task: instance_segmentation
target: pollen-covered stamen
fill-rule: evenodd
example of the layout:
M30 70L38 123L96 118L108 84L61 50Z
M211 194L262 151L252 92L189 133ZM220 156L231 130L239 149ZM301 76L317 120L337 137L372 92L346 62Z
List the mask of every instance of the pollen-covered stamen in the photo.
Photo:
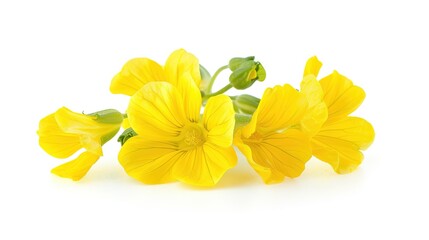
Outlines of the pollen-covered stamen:
M192 147L201 146L206 141L207 135L206 130L201 126L197 124L193 124L184 128L182 132L181 131L182 143L183 147Z
M201 133L198 131L194 129L190 130L185 133L185 140L184 140L186 144L191 145L199 145L202 140Z

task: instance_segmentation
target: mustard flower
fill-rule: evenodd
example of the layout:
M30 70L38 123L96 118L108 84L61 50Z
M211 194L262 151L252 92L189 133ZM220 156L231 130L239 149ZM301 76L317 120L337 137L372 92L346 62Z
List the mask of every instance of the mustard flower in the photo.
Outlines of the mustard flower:
M238 128L235 134L234 143L246 157L249 163L262 178L265 183L274 183L283 181L284 177L294 178L299 176L305 168L305 163L311 158L311 153L309 137L296 127L301 122L307 111L308 104L304 94L300 93L287 84L266 89L260 102L249 123L243 127Z
M89 170L92 166L103 154L102 149L102 145L113 137L119 131L122 120L122 115L115 110L107 110L92 114L87 115L73 112L63 106L54 113L47 116L40 121L38 133L39 137L39 144L44 151L54 157L63 159L71 156L82 148L86 150L80 154L77 158L71 161L54 168L51 172L61 177L68 178L75 180L80 180Z
M311 106L305 118L301 123L302 129L307 132L312 136L311 142L313 155L319 159L330 164L337 173L348 173L354 171L361 163L364 157L361 151L367 149L373 142L375 135L374 129L370 123L362 118L348 116L358 108L365 98L365 93L363 89L353 84L353 82L336 71L319 81L315 80L318 74L322 64L316 57L312 57L307 62L304 72L304 79L301 84L301 91L306 97Z
M156 184L169 182L177 180L188 184L200 186L212 186L216 184L227 170L236 165L237 158L232 146L233 132L235 123L233 106L229 97L222 95L211 97L208 101L202 116L200 116L201 100L201 95L191 73L185 73L176 85L166 82L152 82L145 85L132 96L127 112L131 127L138 135L127 140L119 153L119 161L129 176L148 184Z

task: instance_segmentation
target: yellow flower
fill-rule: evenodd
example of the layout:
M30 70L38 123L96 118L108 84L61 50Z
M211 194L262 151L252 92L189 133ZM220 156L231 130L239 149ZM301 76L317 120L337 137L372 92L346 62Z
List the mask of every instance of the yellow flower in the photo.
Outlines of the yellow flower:
M295 127L301 122L307 111L307 101L304 95L298 92L288 84L266 89L258 107L248 124L235 132L234 143L246 157L250 164L263 179L265 183L282 182L285 176L292 178L299 176L305 168L305 163L311 158L311 153L309 137Z
M365 93L363 89L354 85L352 81L335 71L331 74L319 81L315 80L322 65L322 63L315 57L311 57L307 63L304 72L304 79L301 85L301 92L305 94L310 104L310 110L305 119L301 124L302 128L313 136L311 141L313 154L317 158L330 164L337 173L348 173L353 171L361 164L363 157L361 150L364 150L370 146L374 139L375 133L371 124L362 118L347 116L358 108L365 98Z
M111 83L110 90L112 93L119 94L123 94L131 96L146 84L155 81L166 81L176 86L177 86L179 80L185 72L189 72L198 87L200 86L201 78L198 59L192 54L187 52L183 49L179 49L172 53L167 60L164 67L152 60L147 58L136 58L129 61L124 65L122 69L113 79Z
M209 99L205 108L203 116L200 118L201 94L194 82L190 73L184 75L176 86L166 82L153 82L147 84L132 96L127 112L131 126L138 135L129 139L122 148L119 154L119 161L129 175L134 178L145 183L154 184L170 182L176 180L193 185L204 186L212 186L216 184L227 170L236 165L237 158L231 146L235 121L233 108L230 98L224 95L219 95Z
M73 112L66 108L62 107L54 113L47 116L40 121L38 133L39 137L39 144L44 151L56 158L67 158L71 156L79 150L83 148L87 151L82 152L76 159L52 169L51 172L61 177L70 178L74 180L78 180L82 178L96 161L103 155L102 150L102 145L113 137L120 128L122 117L119 112L112 110L105 110L103 116L96 114L86 115Z

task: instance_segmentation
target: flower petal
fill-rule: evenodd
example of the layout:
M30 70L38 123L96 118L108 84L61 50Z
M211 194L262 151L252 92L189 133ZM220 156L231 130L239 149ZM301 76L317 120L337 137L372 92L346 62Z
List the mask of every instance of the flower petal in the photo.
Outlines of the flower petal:
M125 120L124 118L121 126L123 129L127 129L131 127L130 123L128 118L125 118Z
M173 169L173 174L176 179L188 184L199 186L215 186L227 170L235 166L237 162L237 157L233 148L232 147L224 148L208 143L205 143L202 147L198 147L192 150L188 151L180 157Z
M303 76L305 77L309 75L314 75L314 77L317 77L321 67L322 67L322 63L320 62L316 56L314 56L309 59L308 60L305 67Z
M177 151L177 146L173 143L156 141L140 136L136 136L129 139L120 150L119 157L119 161L128 175L142 182L149 184L157 184L170 182L175 180L171 174L173 166L181 157L184 153L180 151Z
M223 147L228 147L232 145L234 128L235 124L235 114L231 100L228 96L224 95L218 95L209 99L205 108L203 116L203 121L204 127L208 132L208 137L207 142Z
M353 82L337 72L335 70L332 74L319 81L323 89L324 93L324 100L328 108L328 122L332 122L343 118L347 116L358 108L363 101L365 97L365 93L363 89L357 86L353 85Z
M311 136L317 133L328 118L328 110L323 100L324 96L323 90L319 82L314 75L308 75L302 80L300 88L301 88L300 92L306 96L309 105L308 110L304 116L301 122L302 131L303 130Z
M39 129L37 133L39 136L39 144L43 150L54 157L59 158L65 158L69 157L82 148L79 135L67 133L61 130L57 123L55 118L55 114L51 114L41 120L39 124Z
M101 142L101 137L117 131L120 125L112 124L104 124L93 120L93 117L86 115L78 113L73 112L65 107L61 107L55 114L55 118L57 123L61 130L67 133L76 134L80 136L81 143L84 148L91 152L95 154L102 155Z
M201 77L199 67L199 62L197 58L192 54L187 52L183 49L180 49L173 52L169 57L166 62L165 67L164 66L167 81L176 86L181 77L185 72L189 72L198 87L199 87L201 81Z
M238 146L246 156L250 164L260 175L263 179L265 183L270 183L281 182L284 176L292 178L297 177L301 174L305 167L305 163L311 158L311 150L308 136L300 131L294 129L290 129L282 133L274 133L263 135L258 139L243 139L243 144L247 145L250 149L246 149L242 144Z
M324 101L324 93L322 88L319 82L314 75L309 75L305 77L304 77L300 85L300 92L306 96L308 103L308 107L310 108Z
M180 77L180 81L178 82L176 87L180 92L183 98L185 114L189 121L195 123L199 121L200 117L200 111L202 102L201 97L201 93L198 87L195 83L190 73L186 72Z
M303 131L307 133L310 137L314 135L319 131L326 121L328 117L328 113L326 105L322 102L317 105L314 106L308 110L308 111L301 122L301 126Z
M147 84L134 95L131 98L127 113L130 123L130 124L134 131L148 139L155 139L160 141L165 140L170 140L180 134L180 129L190 120L187 120L184 113L182 96L178 90L174 86L167 82L152 82Z
M75 181L79 180L86 175L86 174L92 166L100 157L100 156L95 154L86 151L81 154L76 159L61 165L51 170L52 173L61 177L65 178L69 178Z
M115 94L123 94L131 96L147 83L154 81L165 81L166 79L163 68L157 63L147 58L136 58L129 61L124 65L122 69L112 80L110 87L110 91Z
M359 166L363 159L363 155L359 150L364 150L370 146L374 140L375 134L374 130L371 124L362 118L352 117L348 117L341 120L325 125L317 135L312 138L313 155L319 159L328 163L332 166L337 173L348 173L354 171Z
M260 103L249 124L243 128L243 135L247 138L256 131L263 133L267 133L285 129L294 125L299 124L307 110L308 103L304 94L300 93L288 84L283 85L285 86L276 86L273 88L269 88L265 91Z
M63 108L58 109L55 114L55 118L59 126L63 131L67 133L87 135L96 137L100 137L113 131L115 131L121 126L118 124L110 124L100 123L94 120L92 116L74 112L65 107L61 107Z
M261 177L264 181L264 182L268 184L282 182L284 178L284 176L274 169L268 168L270 167L265 167L255 162L253 155L253 152L250 146L244 143L242 139L242 128L241 128L236 131L234 139L234 145L236 145L240 151L246 158L248 162L251 166Z

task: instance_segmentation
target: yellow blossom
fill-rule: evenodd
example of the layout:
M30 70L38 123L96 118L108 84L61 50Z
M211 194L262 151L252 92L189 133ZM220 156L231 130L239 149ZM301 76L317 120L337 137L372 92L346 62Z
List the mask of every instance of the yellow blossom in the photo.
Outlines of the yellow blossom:
M311 142L313 154L317 158L330 164L337 173L349 173L356 169L361 163L364 157L361 151L369 147L374 139L375 133L371 124L364 119L356 117L349 116L352 112L356 110L363 101L365 97L365 93L363 89L354 85L352 81L335 71L331 74L319 81L315 80L322 65L322 63L315 57L311 57L307 63L304 72L304 79L301 84L301 92L305 94L310 104L310 110L305 119L301 124L302 128L313 136Z
M147 58L137 58L130 60L124 65L122 69L113 79L111 83L110 90L112 93L119 94L123 94L131 96L146 84L155 81L166 81L176 86L177 86L179 80L184 73L189 73L197 86L200 86L201 78L198 59L192 54L187 52L183 49L179 49L172 53L167 60L164 67L152 60Z
M308 136L295 127L301 122L307 111L307 101L304 95L298 92L288 84L266 89L257 109L253 115L249 123L235 132L234 143L246 157L250 164L263 179L265 183L282 182L285 176L292 178L297 177L301 174L305 167L305 163L310 159L311 155L310 145Z
M44 151L56 158L68 158L81 149L86 149L76 159L52 169L52 173L62 177L78 180L82 178L96 161L103 155L102 150L102 145L113 137L120 128L122 117L120 113L113 110L107 110L102 112L107 113L100 118L98 114L86 115L73 112L63 106L54 113L47 116L40 121L38 133L39 137L39 144Z
M166 82L152 82L147 84L132 96L127 112L131 127L138 135L131 138L124 144L119 154L119 161L129 176L148 184L164 183L178 180L188 184L202 186L212 186L216 184L227 170L236 165L236 156L232 146L233 132L235 123L233 106L229 97L222 95L211 97L208 101L202 117L200 117L201 95L191 73L184 73L176 85Z

